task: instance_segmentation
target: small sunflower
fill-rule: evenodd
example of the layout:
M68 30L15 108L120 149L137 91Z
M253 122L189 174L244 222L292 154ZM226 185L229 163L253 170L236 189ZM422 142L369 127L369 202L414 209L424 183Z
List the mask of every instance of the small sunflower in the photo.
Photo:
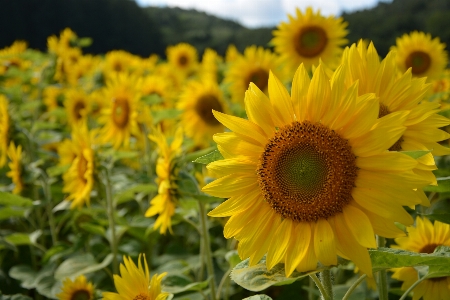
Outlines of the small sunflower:
M226 64L227 63L232 63L241 55L238 50L234 44L229 44L226 50L225 57Z
M98 122L102 125L100 135L105 143L111 142L116 150L122 146L126 148L130 145L130 137L134 135L140 135L139 127L137 122L139 102L141 97L140 90L141 80L136 77L125 74L119 74L109 80L103 94L107 106L102 109Z
M402 206L421 203L421 197L412 190L428 184L411 171L418 163L405 154L387 151L403 133L407 112L397 112L378 119L379 109L378 100L371 94L357 95L357 83L345 89L345 80L340 67L329 80L321 64L316 68L311 79L302 63L295 74L290 95L280 80L270 73L269 78L269 98L252 83L245 95L245 104L248 120L216 112L215 117L231 131L214 135L219 150L225 159L208 164L208 169L217 179L204 187L203 191L214 196L228 199L208 214L214 217L231 216L224 227L224 236L228 238L235 237L239 242L238 252L242 259L250 257L250 265L255 265L267 252L266 263L269 270L278 263L284 262L287 277L295 270L302 271L315 270L318 262L326 266L337 265L337 255L352 260L361 271L372 277L371 263L367 248L376 248L375 234L388 237L397 237L405 234L393 223L413 224L413 219Z
M214 49L206 48L203 54L201 63L200 78L201 78L205 80L218 81L218 73L219 63L221 63L222 59L217 53Z
M327 65L334 68L338 63L343 49L341 47L348 42L345 38L348 32L346 29L347 23L343 21L343 18L336 18L333 16L326 17L321 15L320 11L315 12L309 6L304 14L297 7L295 16L288 15L289 19L289 23L281 22L273 33L274 37L271 42L275 47L275 51L280 55L281 61L286 67L294 66L294 70L301 62L309 70L314 65L318 65L319 59Z
M21 160L22 160L22 146L20 145L16 147L14 143L15 142L11 142L8 149L7 153L10 160L12 160L8 164L10 171L6 173L7 177L11 178L13 183L15 186L12 192L14 194L20 194L24 188L24 184L22 178L22 170L23 168Z
M195 47L189 44L185 43L179 43L178 45L172 46L167 47L166 51L167 59L168 63L176 70L184 75L184 77L188 77L197 70L198 64L198 56L197 51Z
M408 236L394 239L397 244L391 247L401 249L420 253L433 253L436 247L441 245L450 246L450 225L436 221L432 224L427 218L416 217L416 227L407 227ZM426 279L417 285L413 290L413 300L417 300L422 298L425 300L450 299L450 276L442 277ZM419 279L417 270L411 267L395 268L392 278L397 279L403 282L401 289L406 290Z
M117 74L124 73L130 74L139 68L140 58L128 52L121 50L115 50L107 53L105 57L103 69L103 73L106 78L108 78L112 76L116 76Z
M173 104L175 96L173 92L173 84L170 79L166 78L161 75L150 75L144 77L142 81L141 90L142 96L146 96L155 95L159 96L163 101L161 104L162 107L169 108L173 108Z
M285 78L281 76L282 74L279 70L278 61L277 63L278 57L269 50L263 48L263 47L251 46L245 49L243 55L236 58L226 73L224 82L230 84L229 88L231 93L232 102L243 103L244 95L251 81L262 91L267 94L268 90L268 83L269 72L271 71L284 82Z
M194 140L197 144L209 144L210 141L213 134L223 131L224 127L214 116L212 112L213 110L221 112L226 112L226 104L223 98L222 92L216 82L207 80L208 81L192 81L188 83L180 97L178 104L178 108L182 111L181 121L184 127L186 135Z
M27 48L27 43L23 41L15 41L11 46L0 49L0 74L4 74L12 67L19 68L17 69L24 70L31 66L31 61L23 59L20 55L25 52Z
M148 209L145 214L146 217L151 217L157 215L159 215L153 227L155 229L159 228L161 234L165 234L168 228L172 234L171 222L171 218L174 214L177 201L176 192L176 185L175 181L177 177L178 170L176 164L176 159L181 153L181 147L183 140L183 132L179 127L170 146L166 141L166 137L159 128L153 130L153 134L149 135L149 138L156 143L159 151L159 154L156 168L158 189L158 193L151 201Z
M6 97L4 95L0 94L0 168L4 166L6 164L7 158L7 154L9 142L10 119L8 111L8 101Z
M43 90L43 102L45 105L48 112L50 112L54 110L59 107L62 101L59 99L61 99L63 95L63 91L64 90L59 87L55 86L46 86Z
M161 284L162 278L168 273L156 274L150 279L150 274L145 255L143 255L143 265L141 261L141 253L138 259L138 265L137 267L130 257L124 257L124 263L120 265L120 276L114 273L114 282L118 293L104 292L102 294L104 300L165 300L170 294L161 291Z
M82 207L86 202L89 206L91 192L93 188L94 180L94 151L92 148L93 133L89 132L86 126L81 126L79 127L74 127L72 134L72 145L75 156L67 172L63 174L63 179L64 183L63 192L68 193L67 200L72 201L71 208Z
M80 275L73 281L69 278L65 279L61 288L62 292L56 295L59 300L94 300L94 288L92 283L87 281L86 277L84 275Z
M414 77L425 77L432 79L439 77L446 67L448 62L448 55L446 50L445 52L445 44L441 43L438 37L432 39L431 35L423 32L414 31L409 34L404 34L403 36L396 39L396 46L394 46L390 49L398 52L397 57L397 64L400 70L404 72L410 68Z
M66 108L68 122L71 126L75 127L80 125L81 123L86 122L90 106L90 100L88 94L79 88L70 88L64 93L65 97L64 104L65 110Z

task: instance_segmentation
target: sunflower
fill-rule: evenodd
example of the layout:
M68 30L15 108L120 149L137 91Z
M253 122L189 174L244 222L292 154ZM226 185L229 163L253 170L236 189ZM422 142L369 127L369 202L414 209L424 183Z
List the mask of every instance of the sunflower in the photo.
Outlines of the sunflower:
M4 166L6 163L7 159L7 155L9 140L10 119L8 111L8 101L6 97L4 95L0 94L0 168Z
M173 104L175 96L173 92L173 85L172 81L165 77L161 75L150 75L144 77L142 82L141 89L142 96L146 96L155 95L159 96L163 101L160 105L167 108L173 108Z
M162 278L168 273L156 274L150 279L150 274L145 255L143 255L143 265L141 262L141 253L138 259L138 266L136 266L130 257L124 257L124 264L120 265L120 276L116 274L114 276L114 283L118 293L104 292L102 294L104 300L132 300L136 299L147 300L165 300L170 294L161 291L161 284Z
M433 253L436 247L441 245L450 246L450 225L436 221L432 224L427 218L416 217L416 227L407 227L408 236L395 239L396 245L391 247L405 250L421 253ZM450 276L442 277L426 279L417 285L413 290L413 300L417 300L421 298L425 300L446 299L450 299ZM401 289L406 290L419 279L418 271L410 266L405 268L399 268L395 269L392 278L397 279L403 282Z
M225 57L226 64L227 63L232 63L241 55L238 50L234 44L229 44L226 50Z
M278 57L269 50L267 50L262 47L250 46L245 49L243 55L237 57L226 73L224 80L224 82L230 84L229 90L230 89L232 100L234 102L243 103L244 94L248 87L250 82L252 82L262 91L267 94L268 88L267 84L270 70L279 77L283 74L279 70L278 61L277 63ZM284 81L285 77L280 79Z
M17 148L14 143L15 142L11 142L8 149L7 154L11 161L8 164L10 171L6 173L7 177L11 178L13 183L15 186L12 192L14 194L20 194L24 187L24 184L22 178L22 168L23 168L21 160L22 160L22 147L20 144Z
M281 62L289 69L292 65L294 69L302 62L308 70L314 65L318 65L320 59L327 65L334 67L339 61L342 50L341 46L345 45L348 41L345 38L348 32L346 29L347 23L343 21L343 18L336 18L333 16L325 17L321 15L320 11L315 12L309 6L303 14L297 7L295 16L288 15L289 19L289 23L281 22L273 33L274 37L271 42L275 47L275 51L280 54Z
M376 247L375 234L387 237L397 237L405 234L393 223L413 224L413 218L404 210L403 205L420 204L422 194L412 191L427 184L422 178L411 171L418 163L403 153L386 151L403 135L407 112L397 112L378 119L379 109L378 101L373 94L357 95L357 83L345 89L345 75L340 67L329 81L322 65L315 69L311 81L305 67L301 64L294 77L290 96L281 81L270 72L269 79L269 99L252 82L244 97L248 120L217 112L213 113L219 121L232 131L218 134L213 137L225 159L208 164L208 169L217 179L204 187L203 191L214 196L228 199L208 214L214 217L231 216L224 227L224 236L228 238L235 237L239 242L238 252L242 259L250 257L250 265L255 265L267 252L266 263L269 270L278 263L284 262L287 277L295 270L302 271L315 270L318 262L326 266L337 265L337 255L354 261L361 271L372 277L371 261L367 249Z
M63 179L64 183L63 192L68 193L67 200L72 201L71 208L82 207L86 202L89 206L91 192L93 188L94 180L94 152L92 148L93 133L88 131L87 126L82 126L78 127L74 127L72 134L72 145L75 156L72 161L69 169L63 175ZM70 157L66 159L69 161Z
M74 32L69 28L65 28L64 30L60 32L60 36L58 37L54 35L51 36L47 38L47 44L49 52L54 53L58 55L60 55L67 51L68 49L72 47L72 42L76 40L77 36L75 32Z
M139 68L140 58L128 52L121 50L115 50L107 53L104 60L103 73L106 78L117 75L118 74L123 73L132 74L135 70Z
M184 77L190 76L191 74L195 72L198 66L198 56L196 48L189 44L185 43L179 43L178 45L172 46L167 47L166 51L167 59L168 63L176 70L184 75Z
M180 127L178 128L171 144L169 145L166 140L166 136L161 132L160 128L153 130L153 134L149 135L149 138L156 143L159 150L159 155L156 168L158 189L158 193L151 201L148 209L145 214L146 217L151 217L157 215L159 215L153 226L155 230L159 228L161 234L165 234L168 228L172 234L171 222L171 218L174 214L177 201L176 192L176 185L175 181L177 177L178 169L176 165L176 159L181 153L181 147L183 140L183 133Z
M141 97L140 90L140 86L141 80L136 77L128 75L124 73L115 76L108 80L107 85L103 92L103 96L108 105L102 109L98 122L103 125L100 132L100 135L105 143L112 142L115 149L119 149L123 145L126 149L130 143L130 137L134 135L140 135L139 127L137 122L139 102Z
M409 34L404 34L403 36L396 39L396 46L394 46L390 49L398 52L397 59L397 64L400 70L404 72L410 68L414 77L428 77L430 80L440 76L446 67L448 62L448 55L445 49L445 44L441 43L438 37L432 39L431 35L423 32L414 31Z
M43 102L46 106L47 112L50 112L54 110L60 106L60 99L62 98L63 94L63 89L57 86L46 86L43 90Z
M441 102L442 106L442 109L448 109L449 105L447 103L450 97L450 69L446 69L439 77L431 81L432 87L428 96L430 101L434 101Z
M187 84L184 91L180 96L178 107L182 112L181 121L184 127L186 135L194 140L195 143L200 144L209 144L210 141L213 134L223 131L224 127L219 121L217 121L212 112L214 110L221 112L225 112L226 108L226 104L223 99L223 95L218 84L214 81L205 80L207 81L192 81Z
M15 67L19 69L24 70L28 68L31 64L31 62L22 58L21 54L25 52L27 48L27 43L23 41L16 41L10 46L4 48L0 50L0 74L6 73L11 67Z
M214 49L206 48L203 54L201 64L200 78L204 79L205 80L218 81L218 70L219 64L222 60L222 59L217 53Z
M68 123L73 127L79 126L81 123L86 122L90 106L90 100L88 95L82 89L78 88L69 88L65 93L64 107L65 107L67 114Z
M62 292L56 295L59 300L94 300L94 288L92 283L87 281L86 277L84 275L80 275L73 281L69 278L65 279L61 288Z
M372 42L367 48L362 41L357 45L353 44L350 48L346 48L343 55L343 63L349 67L347 85L359 81L358 94L375 93L379 101L379 117L400 111L410 111L404 124L406 128L403 134L389 150L398 151L431 150L429 154L423 156L418 159L419 163L414 171L428 179L430 183L436 184L432 171L436 169L433 155L443 155L450 154L450 148L442 146L438 142L448 139L450 135L439 128L449 125L450 120L438 114L440 103L426 101L426 95L430 87L425 78L412 78L410 70L400 74L395 65L395 52L389 52L385 59L380 62L378 54ZM428 198L423 198L426 202L422 204L428 204Z

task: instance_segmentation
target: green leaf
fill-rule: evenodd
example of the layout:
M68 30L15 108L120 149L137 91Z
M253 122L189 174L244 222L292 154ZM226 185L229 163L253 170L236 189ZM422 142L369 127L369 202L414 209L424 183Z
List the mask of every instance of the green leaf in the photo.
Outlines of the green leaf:
M6 295L4 295L0 294L0 300L33 300L32 298L22 294Z
M46 171L49 177L56 177L66 172L70 167L70 165L64 165L60 166L55 166L47 168L47 170Z
M170 120L177 119L181 113L181 111L176 109L167 109L163 110L159 110L153 111L152 110L153 124L157 124L163 120L167 120L166 119Z
M196 160L196 159L209 153L215 150L217 150L217 147L215 146L211 147L209 147L205 149L200 150L190 153L186 154L183 158L185 162L192 162Z
M424 191L435 192L450 192L450 177L440 177L442 178L437 178L437 180L438 186L432 186L430 185L423 188Z
M224 159L220 152L217 150L215 150L211 152L198 158L194 160L194 162L204 164L208 164L217 160L221 160Z
M260 291L274 285L284 285L293 283L297 280L315 273L319 272L324 269L324 266L313 271L303 273L294 271L288 279L285 274L284 264L277 264L269 271L266 267L265 256L259 263L253 266L249 266L249 259L247 259L236 265L236 266L231 273L231 279L244 288L251 291Z
M178 177L177 184L179 191L180 189L181 194L186 193L190 195L195 195L194 198L199 192L198 183L194 176L186 172L182 171L180 171Z
M102 226L86 222L79 224L79 227L88 232L94 234L104 236L105 234L105 230Z
M442 199L435 202L430 206L432 207L427 208L425 213L421 215L433 220L435 220L448 224L450 224L450 199Z
M152 193L157 191L157 186L154 184L137 184L117 194L115 198L116 203L119 204L129 201L133 200L136 198L136 194L141 193L145 195Z
M231 250L225 254L225 258L229 263L231 268L233 268L242 261L239 256L237 250Z
M11 193L4 192L0 192L0 205L14 206L27 207L32 206L34 202L30 199L22 197L18 195L15 195Z
M82 38L78 38L75 42L77 46L82 48L87 47L88 47L93 43L92 38L88 37L84 37Z
M266 295L262 294L257 294L259 295L255 295L242 299L245 300L272 300L272 298Z
M37 273L28 265L16 265L11 268L9 272L9 276L21 282L21 285L23 288L30 289L34 288L34 283L36 276Z
M222 198L214 197L213 196L198 194L200 195L196 195L193 197L200 201L204 203L208 203L223 202L223 200Z
M8 219L12 217L24 217L24 216L26 209L22 208L4 207L5 208L0 208L0 220Z
M194 282L188 277L182 274L170 274L165 276L162 283L164 291L175 294L187 291L199 291L205 289L208 285L208 280L200 282Z
M139 153L136 151L113 151L112 154L114 161L120 160L123 159L130 159L138 157Z
M416 151L401 151L399 152L407 155L415 159L417 159L431 152L432 151L426 150L420 150Z
M86 274L100 270L107 267L111 263L113 258L113 254L108 254L105 258L101 263L97 263L92 254L81 254L72 257L64 261L56 270L54 275L56 279L61 280L67 277L76 277L80 275Z
M4 238L6 241L12 244L17 246L20 245L28 245L32 244L32 243L28 234L19 233L16 233L9 235Z
M159 104L163 102L163 100L158 94L154 93L154 94L143 96L141 99L142 102L150 106L153 105Z

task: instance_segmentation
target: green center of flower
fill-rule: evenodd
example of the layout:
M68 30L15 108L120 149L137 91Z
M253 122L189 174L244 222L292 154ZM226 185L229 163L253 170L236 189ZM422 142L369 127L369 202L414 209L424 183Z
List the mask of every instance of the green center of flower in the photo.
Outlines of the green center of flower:
M197 114L200 118L203 121L208 125L212 126L216 126L220 124L214 116L211 110L215 110L223 113L222 106L216 96L212 95L202 95L197 101L195 105L195 110Z
M89 291L84 289L78 289L80 290L76 290L72 295L70 299L73 300L87 300L91 299L91 295Z
M320 27L316 26L308 26L302 28L298 33L296 40L298 41L295 44L295 49L299 55L305 57L310 58L315 57L321 54L324 50L328 42L328 38L326 33L324 29Z
M402 144L404 140L403 137L401 137L387 150L392 151L401 151L402 149ZM379 114L378 118L380 118L390 114L390 112L387 106L381 103L380 104L379 110Z
M267 87L268 83L269 75L267 71L260 68L251 72L248 77L246 81L246 89L250 83L251 82L253 82L261 91L265 91Z
M121 128L125 128L128 124L129 122L130 108L128 99L124 98L115 98L113 101L113 106L112 111L113 117L113 121L117 127Z
M357 174L356 159L348 142L332 130L319 123L312 123L308 121L301 122L294 122L281 128L268 142L260 159L257 172L259 185L262 190L263 197L267 200L271 207L284 218L288 218L295 221L316 221L321 218L328 218L342 211L344 206L348 204L351 199L351 194Z
M430 68L431 64L431 60L430 55L422 51L415 51L411 53L410 53L406 59L405 64L407 69L412 68L412 73L415 75L420 75L424 73Z

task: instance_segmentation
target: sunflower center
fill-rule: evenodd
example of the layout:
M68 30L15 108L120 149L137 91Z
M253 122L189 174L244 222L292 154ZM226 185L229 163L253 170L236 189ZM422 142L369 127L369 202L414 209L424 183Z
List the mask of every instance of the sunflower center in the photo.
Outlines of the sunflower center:
M211 110L215 110L223 113L222 106L219 101L215 96L211 95L202 95L197 101L195 105L195 110L202 120L207 124L213 126L219 125L220 124L214 116Z
M79 289L74 292L73 293L70 299L71 300L87 300L91 299L91 293L87 290L83 289Z
M77 101L74 107L73 112L76 120L80 120L82 117L81 111L86 108L84 102L80 101Z
M120 128L125 128L128 124L129 120L130 108L129 104L128 99L124 98L115 98L113 101L113 110L112 108L113 119L114 123Z
M87 169L88 162L82 153L78 157L78 165L77 163L78 176L81 181L85 183L87 182L85 176Z
M113 66L113 70L116 72L122 72L124 68L123 69L123 65L119 62L115 62Z
M402 149L402 144L404 140L401 136L388 150L391 151L401 151ZM387 106L381 103L380 104L379 110L379 114L378 118L380 118L390 114L390 112Z
M326 33L324 29L320 27L316 26L308 26L303 28L299 31L297 39L297 43L295 43L295 49L299 55L310 58L317 56L322 53L326 46L328 42L328 38Z
M301 122L294 122L281 128L268 142L262 155L261 155L257 172L259 185L262 190L263 197L267 200L271 207L284 218L288 218L295 221L316 221L321 218L328 218L342 211L344 206L348 204L351 199L351 194L357 174L356 159L348 142L333 131L319 123L312 123L308 121Z
M180 55L178 59L178 64L183 67L184 66L188 64L188 60L187 56L183 55Z
M435 249L440 245L438 244L434 244L435 243L431 244L428 244L423 247L418 251L421 253L429 253L427 254L433 253Z
M405 64L407 69L412 67L412 73L415 75L419 75L424 73L430 68L431 64L431 60L430 55L422 51L415 51L411 53L410 53L406 59Z
M139 294L132 299L134 300L148 300L149 298L147 294L139 293L141 294Z
M267 88L269 75L267 71L260 68L248 74L248 76L246 82L246 86L247 88L251 81L252 82L262 91L263 91Z

